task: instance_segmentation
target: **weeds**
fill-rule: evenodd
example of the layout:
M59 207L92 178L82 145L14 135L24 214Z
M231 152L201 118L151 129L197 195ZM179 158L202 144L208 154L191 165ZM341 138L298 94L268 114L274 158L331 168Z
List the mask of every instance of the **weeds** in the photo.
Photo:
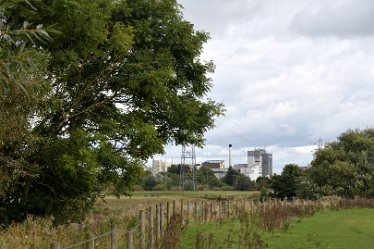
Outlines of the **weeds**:
M174 249L180 248L179 247L181 237L182 227L182 215L180 214L173 214L175 215L171 216L170 222L167 227L166 233L162 241L161 248Z
M325 209L337 210L355 208L374 208L374 200L361 198L353 199L343 199L337 197L333 197L314 201L299 200L292 202L286 201L270 200L262 202L254 202L250 199L230 200L231 204L226 200L199 204L201 221L192 221L189 223L201 222L212 222L217 230L227 229L226 234L223 239L215 233L209 232L196 234L194 247L200 249L238 248L242 249L253 248L258 249L267 247L257 232L259 228L269 232L281 228L287 230L291 221L296 219L300 222L306 217L311 216L316 212ZM0 248L4 249L13 248L48 248L51 241L59 241L62 246L67 246L84 240L86 232L91 230L96 236L110 231L112 223L117 224L119 247L124 249L126 242L126 232L127 228L137 229L139 223L138 214L139 210L135 207L134 209L120 210L122 209L112 210L103 208L97 209L88 216L85 221L79 224L73 223L63 226L53 226L53 217L45 218L38 218L30 216L22 223L9 226L7 230L0 230ZM193 215L194 205L187 205L189 211L182 214L178 213L170 217L169 224L163 227L164 234L159 243L159 247L169 249L178 248L183 228L183 220L187 221L186 214ZM109 238L103 238L97 244L97 249L108 248ZM239 226L239 230L234 230L235 221ZM136 232L134 240L139 238ZM186 229L190 226L185 222ZM155 232L156 223L152 232ZM231 227L226 229L229 223ZM234 243L238 246L233 247ZM313 235L309 237L310 241ZM144 209L144 205L140 207ZM180 210L177 206L176 210Z

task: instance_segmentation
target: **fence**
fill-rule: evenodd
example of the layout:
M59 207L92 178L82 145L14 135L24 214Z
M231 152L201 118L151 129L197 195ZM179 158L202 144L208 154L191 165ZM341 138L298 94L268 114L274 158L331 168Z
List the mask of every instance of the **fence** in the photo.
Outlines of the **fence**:
M294 202L275 200L263 200L253 199L231 200L207 201L188 201L181 199L178 203L175 200L171 202L159 203L140 211L133 224L129 224L126 231L119 231L114 223L110 231L96 236L89 232L86 235L86 240L66 247L61 247L60 242L54 242L50 244L50 249L72 249L77 248L96 249L96 242L105 237L110 237L110 245L103 248L118 249L121 243L121 248L134 249L153 249L160 248L163 240L173 219L179 215L182 226L186 226L191 222L201 222L203 223L211 221L238 217L245 211L255 212L260 214L261 218L261 226L265 229L280 225L272 223L279 223L285 221L284 217L296 216L314 212L323 208L337 209L341 208L364 207L374 207L374 200L364 199L349 200L341 199L332 199L327 201L321 200L315 202L300 200ZM118 234L122 234L122 239L119 238Z
M159 248L172 217L179 214L182 220L182 225L187 225L191 222L206 222L212 220L225 219L239 215L239 209L246 209L255 207L258 201L251 199L236 200L202 201L188 201L182 199L179 201L174 200L170 202L158 203L155 205L139 211L139 215L135 220L135 224L129 225L127 231L119 231L114 223L110 231L96 236L92 232L87 232L86 236L86 240L64 247L57 241L50 243L50 249L73 249L78 248L95 249L98 241L105 237L110 237L110 249L118 249L120 243L126 245L128 249L132 249L136 248L143 249L147 248L152 249ZM124 241L119 241L118 236L119 233L125 234Z

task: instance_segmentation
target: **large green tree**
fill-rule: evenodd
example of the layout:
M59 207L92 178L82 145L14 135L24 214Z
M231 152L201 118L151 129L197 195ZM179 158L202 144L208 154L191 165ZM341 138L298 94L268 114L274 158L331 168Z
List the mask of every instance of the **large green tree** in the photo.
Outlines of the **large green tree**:
M281 174L280 175L274 174L271 178L270 184L270 188L272 189L274 197L281 198L289 198L296 197L298 188L301 181L302 172L301 170L297 165L293 164L287 164L283 169Z
M311 177L316 184L321 188L322 193L326 195L335 194L345 197L351 198L358 196L370 197L374 196L374 129L367 129L363 130L349 130L343 133L339 136L337 141L327 144L324 148L320 149L315 153L315 157L312 163L311 172Z
M119 194L130 189L137 176L141 173L144 160L156 153L161 153L165 144L174 141L178 144L193 143L202 147L205 132L214 126L214 116L222 114L222 105L205 98L212 85L206 74L213 71L213 64L199 59L204 44L209 37L207 33L195 31L191 23L183 19L180 5L174 0L42 0L30 1L31 6L21 1L15 1L13 6L2 11L6 26L16 27L24 23L40 23L57 31L49 33L54 41L47 42L38 40L30 47L49 55L48 70L41 78L48 81L51 87L43 101L48 108L34 117L27 133L39 138L33 145L36 149L22 158L28 166L36 169L36 177L31 178L16 191L25 195L15 196L16 202L0 202L5 210L18 210L18 217L8 213L10 219L20 219L25 213L62 215L72 210L88 210L101 193L114 183L115 193Z
M48 54L36 47L36 41L48 42L50 38L46 32L40 24L31 24L26 20L22 23L15 25L10 25L8 21L8 15L5 14L7 10L14 8L22 1L14 0L0 1L0 223L7 223L21 212L18 208L11 207L14 202L19 207L27 195L28 182L37 176L39 170L32 164L28 163L26 158L35 152L39 137L31 132L35 118L42 116L46 110L46 106L44 102L47 98L47 95L51 88L49 83L44 77L47 71ZM24 2L31 10L34 7Z

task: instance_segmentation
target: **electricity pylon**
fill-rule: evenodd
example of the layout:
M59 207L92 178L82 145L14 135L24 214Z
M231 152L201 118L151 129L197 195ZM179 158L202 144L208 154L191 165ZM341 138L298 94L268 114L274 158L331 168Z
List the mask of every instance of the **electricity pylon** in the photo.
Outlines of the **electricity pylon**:
M195 179L196 169L196 162L195 145L193 144L183 144L182 147L181 163L180 168L180 191L184 191L185 189L185 172L187 167L190 166L192 167L192 175L193 189L195 192L196 188L196 183Z

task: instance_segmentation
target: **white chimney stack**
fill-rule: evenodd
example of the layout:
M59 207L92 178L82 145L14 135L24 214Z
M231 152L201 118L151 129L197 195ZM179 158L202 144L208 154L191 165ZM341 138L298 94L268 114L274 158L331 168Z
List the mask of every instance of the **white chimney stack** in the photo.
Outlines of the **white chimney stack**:
M232 166L232 144L229 144L229 167Z

